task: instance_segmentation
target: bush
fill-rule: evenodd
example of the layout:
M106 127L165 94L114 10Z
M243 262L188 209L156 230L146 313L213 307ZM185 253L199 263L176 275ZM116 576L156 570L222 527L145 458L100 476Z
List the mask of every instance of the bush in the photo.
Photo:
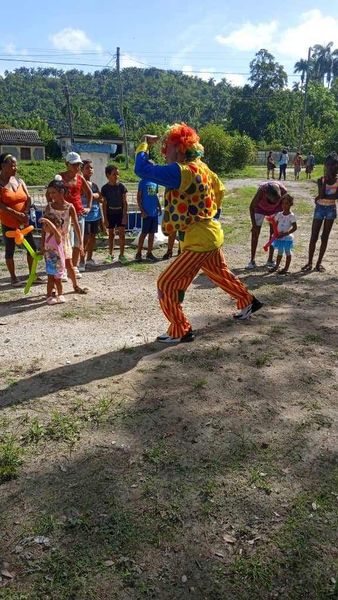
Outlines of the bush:
M230 136L218 125L209 124L199 131L201 142L203 144L205 151L205 160L210 168L215 171L226 171L229 169L231 162L231 145Z
M253 161L256 151L255 145L251 138L245 134L241 135L236 133L231 139L230 149L231 157L231 167L240 169L245 167L249 163Z
M240 169L246 166L249 162L253 160L256 150L255 145L251 138L245 134L236 133L232 135L225 132L220 126L210 124L200 130L201 142L205 149L205 159L211 169L217 172L229 172L232 168Z
M114 161L118 163L125 163L126 158L124 154L120 153L122 154L119 154L114 157Z
M25 182L28 186L42 185L46 185L53 179L56 174L65 170L65 163L61 160L48 160L44 161L18 161L18 174Z

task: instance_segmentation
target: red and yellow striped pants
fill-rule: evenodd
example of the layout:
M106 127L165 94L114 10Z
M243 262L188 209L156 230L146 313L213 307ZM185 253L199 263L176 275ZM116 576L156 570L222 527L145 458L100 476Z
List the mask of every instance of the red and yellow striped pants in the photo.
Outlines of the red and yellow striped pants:
M229 269L225 261L224 253L220 248L209 252L199 252L185 251L177 257L161 275L158 280L158 292L160 304L163 312L170 323L168 334L173 337L181 337L191 329L191 325L185 315L182 309L181 302L185 292L197 274L201 270L217 285L231 296L237 301L237 308L242 309L252 302L253 297L248 291L246 287L239 281Z

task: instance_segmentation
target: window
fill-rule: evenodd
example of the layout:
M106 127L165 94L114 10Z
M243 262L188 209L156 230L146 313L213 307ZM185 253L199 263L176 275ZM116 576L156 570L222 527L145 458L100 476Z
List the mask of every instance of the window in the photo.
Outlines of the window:
M20 150L20 159L23 160L31 160L31 148L29 147L21 147Z

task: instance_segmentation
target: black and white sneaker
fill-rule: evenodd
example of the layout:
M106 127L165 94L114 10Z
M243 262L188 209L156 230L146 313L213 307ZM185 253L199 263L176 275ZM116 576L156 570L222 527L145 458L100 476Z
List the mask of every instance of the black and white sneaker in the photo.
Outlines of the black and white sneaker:
M250 318L252 314L262 308L263 305L257 298L253 297L253 299L252 303L247 306L237 313L232 316L236 320L246 320Z
M157 337L157 341L162 343L171 344L185 343L194 341L195 337L195 335L191 329L190 331L183 336L181 337L175 338L171 336L166 333L161 335Z
M157 262L160 260L155 256L152 254L154 253L147 253L146 256L146 260L153 262Z

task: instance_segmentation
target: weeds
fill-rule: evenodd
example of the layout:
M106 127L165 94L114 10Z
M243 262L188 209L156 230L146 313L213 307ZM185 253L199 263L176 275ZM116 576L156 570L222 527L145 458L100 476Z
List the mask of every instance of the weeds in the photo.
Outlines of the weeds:
M18 475L19 469L22 463L23 449L18 443L13 435L8 434L4 436L3 440L0 443L0 483L16 478Z

